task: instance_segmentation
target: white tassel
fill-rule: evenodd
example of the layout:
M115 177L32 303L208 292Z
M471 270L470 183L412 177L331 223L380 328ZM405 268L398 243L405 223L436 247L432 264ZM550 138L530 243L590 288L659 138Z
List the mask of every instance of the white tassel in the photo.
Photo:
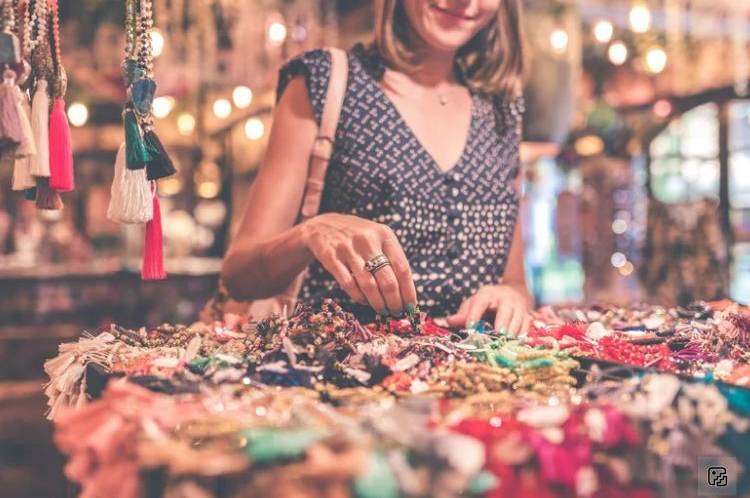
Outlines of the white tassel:
M132 170L125 167L125 144L121 144L117 154L113 182L111 188L111 196L107 216L112 221L129 224L143 224L151 220L153 216L153 197L150 184L147 178L146 169Z
M50 177L49 150L49 97L47 93L47 80L39 80L33 97L31 117L31 126L32 132L36 146L37 154L32 157L30 164L30 171L32 175L39 177Z
M19 98L18 102L20 107L21 124L25 140L18 147L16 151L16 158L14 164L12 183L12 190L19 191L34 187L36 184L35 180L30 171L32 157L36 155L37 151L35 144L34 137L30 122L31 108L27 98L24 94L19 91Z

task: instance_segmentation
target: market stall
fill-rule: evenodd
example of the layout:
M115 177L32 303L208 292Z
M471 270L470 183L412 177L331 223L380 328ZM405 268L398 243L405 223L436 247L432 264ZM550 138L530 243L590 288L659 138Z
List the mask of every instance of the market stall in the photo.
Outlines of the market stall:
M447 330L423 315L364 326L330 301L319 311L301 306L287 317L275 316L256 321L237 314L212 323L133 330L118 326L61 346L59 356L47 362L49 415L55 422L55 442L68 459L65 474L80 486L81 496L346 496L369 497L424 496L678 496L704 489L711 493L716 483L704 480L708 467L721 467L737 497L749 492L750 366L747 349L750 338L750 310L730 302L704 303L677 309L653 308L540 309L531 332L523 338L500 334L482 321L468 330Z

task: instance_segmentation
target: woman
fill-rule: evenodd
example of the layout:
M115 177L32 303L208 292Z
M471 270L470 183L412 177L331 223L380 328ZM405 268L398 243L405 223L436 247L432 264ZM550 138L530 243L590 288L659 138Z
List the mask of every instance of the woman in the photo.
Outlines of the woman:
M528 329L530 299L524 279L522 238L518 225L520 89L523 61L519 0L383 0L375 2L376 17L374 41L368 49L359 44L348 53L349 72L347 87L324 187L320 215L294 226L304 192L308 158L315 138L331 69L330 53L320 50L302 54L280 70L279 99L265 160L251 189L244 218L222 268L222 279L233 298L261 299L282 292L298 272L310 265L299 299L315 304L330 296L366 320L367 310L398 315L416 303L432 317L446 317L451 326L466 326L492 312L496 329L517 333Z

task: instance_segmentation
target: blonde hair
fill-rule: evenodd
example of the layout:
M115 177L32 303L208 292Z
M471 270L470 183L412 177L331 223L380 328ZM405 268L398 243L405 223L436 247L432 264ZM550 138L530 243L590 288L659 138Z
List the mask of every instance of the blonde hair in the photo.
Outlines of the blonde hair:
M526 68L521 0L503 0L495 18L457 52L456 62L461 71L465 83L474 90L489 93L504 93L506 97L513 97L520 94L523 76ZM413 72L419 68L418 50L422 41L410 24L402 0L376 0L374 4L375 14L374 42L372 48L377 50L390 66L405 72Z

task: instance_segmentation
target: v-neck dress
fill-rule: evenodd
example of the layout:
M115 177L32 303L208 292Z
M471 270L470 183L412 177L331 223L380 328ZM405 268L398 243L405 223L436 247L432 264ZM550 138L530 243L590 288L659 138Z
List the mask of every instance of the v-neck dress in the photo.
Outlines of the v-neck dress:
M399 239L411 266L421 309L433 316L444 316L454 313L462 302L484 285L498 283L504 273L519 210L519 199L512 183L519 170L519 127L523 106L522 98L510 99L473 92L470 128L462 155L450 170L442 171L428 151L424 148L378 83L385 69L382 59L358 45L348 52L349 71L346 91L321 201L320 213L332 212L355 215L389 226ZM316 120L319 125L331 70L330 53L324 50L313 50L295 57L281 68L277 94L279 98L291 79L300 76L304 78ZM363 319L372 318L372 310L352 302L329 273L318 262L310 266L299 299L317 306L325 298L332 297ZM448 121L435 126L452 126Z

